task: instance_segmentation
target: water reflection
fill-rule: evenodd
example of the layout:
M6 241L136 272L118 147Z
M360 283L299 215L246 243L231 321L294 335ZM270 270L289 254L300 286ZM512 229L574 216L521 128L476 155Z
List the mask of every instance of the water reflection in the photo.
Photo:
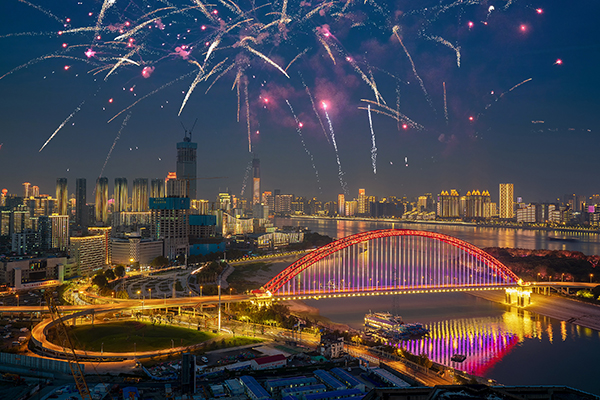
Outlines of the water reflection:
M300 226L307 227L316 232L336 238L342 238L357 233L371 230L395 228L402 229L413 229L437 232L459 238L480 247L503 247L533 249L564 250L580 251L588 255L600 254L600 234L595 233L577 232L545 231L503 228L494 228L463 225L456 225L404 223L318 219L276 218L274 224L279 227L286 226ZM576 241L563 242L548 239L554 237L574 239Z

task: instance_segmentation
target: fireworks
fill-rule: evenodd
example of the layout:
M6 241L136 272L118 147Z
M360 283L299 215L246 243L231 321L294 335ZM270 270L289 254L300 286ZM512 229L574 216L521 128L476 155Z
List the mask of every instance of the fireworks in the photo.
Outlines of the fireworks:
M525 80L498 96L482 95L479 104L465 106L459 84L468 85L472 78L450 75L459 68L471 71L472 51L464 37L475 38L479 30L496 28L524 33L520 37L525 40L534 26L527 18L544 13L542 9L524 5L524 18L514 18L498 27L500 14L519 10L519 3L512 0L491 3L483 0L450 0L427 6L414 3L401 9L391 2L341 0L310 2L247 2L231 0L218 0L211 3L200 0L103 0L78 15L88 15L87 21L68 13L68 18L25 0L17 0L31 9L32 13L45 15L53 25L45 32L19 32L4 34L1 38L46 36L55 40L53 49L22 64L0 72L0 81L36 64L57 59L64 60L64 65L52 67L63 72L64 79L71 78L84 67L93 79L96 74L103 91L101 108L126 107L106 120L110 123L124 113L128 113L113 143L114 147L131 114L142 101L152 96L164 96L163 90L174 85L178 92L176 115L205 108L194 103L224 88L233 90L237 97L237 116L233 99L231 115L225 107L220 118L238 118L241 142L247 137L247 150L253 151L252 134L257 135L266 102L251 101L263 87L286 89L286 102L294 118L297 132L319 180L313 157L305 143L310 139L324 141L322 136L308 136L308 129L321 129L328 143L335 150L340 186L347 191L332 120L331 103L318 101L325 98L332 102L337 115L358 109L367 111L371 137L371 168L376 174L378 153L372 118L384 117L396 120L398 130L414 129L436 135L450 129L446 83L452 86L452 115L461 115L458 129L476 121L481 125L480 114L502 97L530 80ZM83 109L93 108L92 102L82 101L41 147L40 152ZM135 89L135 102L112 92L115 86ZM429 107L424 113L416 109L414 95L427 100ZM438 116L434 104L440 104L443 95L444 116ZM268 140L268 130L262 129L262 141ZM361 91L367 91L369 98L360 100ZM385 130L378 130L380 145ZM274 104L269 113L281 112ZM560 58L553 65L563 65Z

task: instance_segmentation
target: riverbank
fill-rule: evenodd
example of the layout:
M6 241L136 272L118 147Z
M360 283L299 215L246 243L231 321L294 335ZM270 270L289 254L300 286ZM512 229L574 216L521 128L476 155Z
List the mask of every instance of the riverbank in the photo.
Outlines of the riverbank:
M301 301L292 300L283 302L289 309L291 314L303 319L318 323L320 325L332 330L347 331L351 330L349 325L332 321L325 317L320 315L318 308L310 306Z
M412 224L435 225L472 227L495 228L523 230L527 230L544 231L549 232L551 231L577 233L600 233L600 229L594 229L571 227L549 227L535 226L519 225L501 224L483 223L459 221L425 220L405 220L393 218L377 218L355 217L327 217L319 216L297 215L291 215L287 218L296 219L321 220L328 221L336 221L377 222L381 222L399 224Z
M600 331L600 306L592 304L580 302L556 296L548 296L532 293L531 304L525 308L525 310L562 321L566 321L583 327L595 330ZM505 296L504 291L476 291L468 293L474 296L498 303L504 304Z

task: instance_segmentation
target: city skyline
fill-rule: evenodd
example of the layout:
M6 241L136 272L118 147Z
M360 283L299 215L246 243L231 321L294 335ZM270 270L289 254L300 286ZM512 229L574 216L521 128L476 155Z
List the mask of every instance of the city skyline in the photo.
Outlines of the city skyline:
M367 27L351 32L331 19L326 12L307 26L298 26L302 35L329 26L331 33L349 60L346 66L332 43L335 65L324 47L303 40L297 43L312 49L291 66L290 80L261 58L253 59L249 73L250 121L252 150L261 161L261 187L288 193L304 193L308 197L335 199L346 183L350 194L364 187L369 194L416 197L435 188L465 191L477 188L491 190L500 182L514 182L516 195L531 201L552 201L568 192L589 195L598 192L589 174L598 167L593 145L599 121L593 110L599 82L593 67L600 58L595 40L599 32L591 17L598 5L580 2L566 7L557 2L545 2L539 9L520 3L499 2L493 11L484 3L460 7L460 23L453 11L445 9L440 18L433 19L428 41L418 34L431 15L402 2L386 6L384 16L366 7L351 14L383 19L381 30ZM179 123L189 126L198 118L194 133L197 150L198 177L228 176L224 179L198 182L198 198L208 198L227 188L237 196L250 190L252 177L243 182L254 154L248 152L247 126L243 101L239 123L236 119L237 102L229 74L205 96L206 85L192 94L180 117L176 116L195 76L188 61L177 56L176 46L199 41L199 37L166 41L166 65L151 59L152 76L142 75L146 59L137 58L107 78L89 72L104 62L95 56L86 61L83 51L93 46L90 36L58 35L60 29L85 27L95 22L100 5L65 2L48 9L49 14L73 20L63 24L24 3L8 1L0 5L0 50L5 57L0 62L0 85L5 106L0 112L1 129L0 166L4 172L0 185L18 194L24 181L30 181L51 195L56 177L65 177L71 182L85 176L91 183L97 176L162 178L175 169L176 157L172 149L185 133ZM388 106L395 108L397 90L400 94L400 111L416 122L406 128L372 108L372 132L364 99L377 100L371 88L352 67L352 57L360 58L358 66L367 76L369 67ZM265 49L277 54L275 61L285 66L296 56L272 42ZM167 83L186 75L108 124L119 111ZM106 26L132 18L117 5L108 12ZM79 59L50 58L18 68L31 60L54 53ZM433 37L447 38L452 46L460 46L460 68L454 50ZM207 52L190 50L189 59L203 61ZM427 95L423 93L406 53L410 54ZM314 113L302 82L310 89L318 111ZM400 26L406 54L392 28ZM330 117L336 140L334 146L326 117ZM145 45L154 48L161 45L151 37ZM165 15L165 22L190 24ZM54 132L55 136L40 153L40 148ZM413 19L393 14L402 11ZM389 82L387 73L399 77ZM107 27L102 35L113 36ZM304 13L294 8L295 17Z

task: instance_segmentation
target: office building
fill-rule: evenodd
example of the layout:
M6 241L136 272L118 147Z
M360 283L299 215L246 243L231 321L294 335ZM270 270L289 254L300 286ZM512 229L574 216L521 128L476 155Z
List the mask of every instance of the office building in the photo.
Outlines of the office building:
M291 214L291 209L292 211L291 205L293 198L293 194L279 194L275 196L275 212L279 214L287 215Z
M127 211L128 197L128 184L126 178L115 178L114 189L114 203L113 212L123 212Z
M189 216L190 198L165 197L165 198L150 198L151 222L151 233L153 240L163 240L163 255L169 259L173 259L179 255L188 253L189 235Z
M177 157L176 172L177 178L186 181L188 197L192 199L197 199L197 163L196 159L197 147L197 143L191 142L191 132L188 138L187 133L182 142L177 143Z
M138 178L133 180L132 199L132 212L145 212L149 210L148 206L149 202L148 191L148 179L142 178Z
M150 197L155 198L165 197L165 180L161 179L153 179L151 180L150 189Z
M31 183L27 182L25 182L21 185L23 185L23 196L25 200L31 196Z
M30 195L34 197L38 197L39 195L39 187L34 185L34 186L31 187L31 190Z
M108 224L108 178L104 177L100 177L96 179L95 200L95 220L97 224L104 225Z
M75 211L76 209L75 218L75 224L80 227L86 227L88 223L88 211L86 205L86 196L87 192L86 185L86 178L78 178L76 181L76 202Z
M57 214L62 215L68 215L68 201L67 182L67 178L57 178L56 183L56 210Z
M163 244L162 240L143 239L139 236L133 235L126 238L110 238L110 259L112 264L122 264L127 265L138 262L141 265L149 265L152 260L159 256L163 256Z
M70 255L74 260L81 275L87 276L91 275L96 271L103 269L106 262L104 238L101 234L96 236L74 237L70 238Z
M260 197L260 160L257 158L252 159L253 179L252 201L252 205L259 204L261 200Z
M504 219L510 219L514 218L514 185L511 183L501 183L499 186L499 218Z

